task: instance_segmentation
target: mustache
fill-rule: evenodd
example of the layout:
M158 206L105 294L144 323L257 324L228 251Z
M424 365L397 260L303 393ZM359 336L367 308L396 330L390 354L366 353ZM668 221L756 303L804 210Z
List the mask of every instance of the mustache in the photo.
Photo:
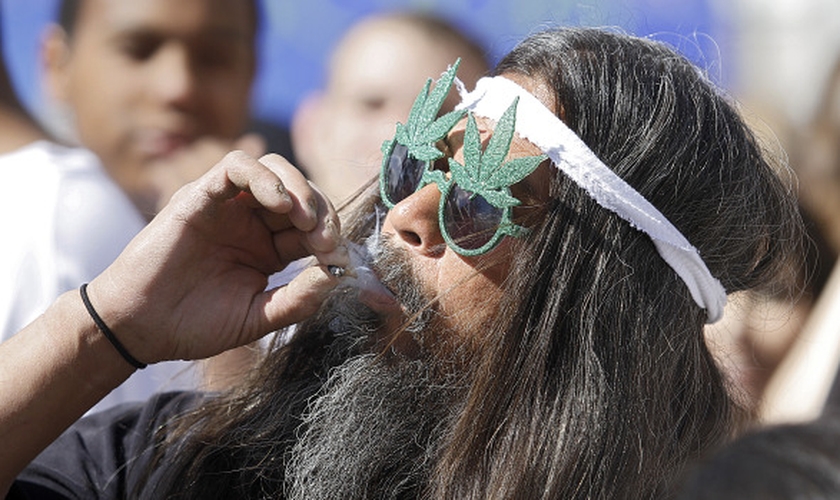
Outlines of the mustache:
M368 239L367 246L371 257L370 267L382 283L396 298L404 310L408 320L406 330L415 334L428 325L434 312L435 294L427 290L418 278L411 263L410 256L406 250L394 244L390 235L377 234L375 238Z

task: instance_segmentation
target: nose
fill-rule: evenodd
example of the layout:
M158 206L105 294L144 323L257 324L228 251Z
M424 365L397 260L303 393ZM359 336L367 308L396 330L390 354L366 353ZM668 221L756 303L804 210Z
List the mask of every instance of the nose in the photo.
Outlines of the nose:
M440 192L436 184L429 184L395 205L388 213L383 225L382 232L388 234L392 234L412 251L424 256L433 257L439 256L444 252L446 245L438 224L438 207L440 199Z
M194 99L198 82L189 52L186 47L175 43L171 43L161 48L157 55L151 85L158 99L168 104L181 108L188 108Z

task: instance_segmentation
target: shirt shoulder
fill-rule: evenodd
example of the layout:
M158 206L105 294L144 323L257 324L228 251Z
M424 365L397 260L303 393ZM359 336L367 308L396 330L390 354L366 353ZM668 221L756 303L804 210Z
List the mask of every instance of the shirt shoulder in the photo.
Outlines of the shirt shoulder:
M146 478L158 441L157 432L177 416L195 407L203 396L194 392L171 392L157 395L145 403L126 404L83 418L66 431L34 460L17 478L12 489L16 496L8 496L14 499L39 498L51 498L91 500L126 498L137 492Z
M46 141L39 141L0 157L0 172L4 179L4 196L0 198L0 233L5 234L4 243L0 248L0 338L9 337L38 315L59 295L98 275L115 259L128 243L144 226L145 222L128 198L105 172L95 155L81 148L70 148Z

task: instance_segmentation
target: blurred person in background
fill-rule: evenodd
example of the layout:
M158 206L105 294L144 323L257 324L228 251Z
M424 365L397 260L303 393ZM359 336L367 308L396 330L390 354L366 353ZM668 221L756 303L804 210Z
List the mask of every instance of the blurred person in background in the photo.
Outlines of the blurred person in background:
M144 217L149 220L177 188L200 175L207 166L195 167L195 161L179 161L179 154L189 149L217 161L236 144L248 124L250 91L256 67L255 40L258 22L256 1L239 2L227 0L190 0L176 4L162 0L123 2L116 0L61 0L57 25L48 28L43 49L46 84L53 102L62 107L70 123L70 132L79 143L97 155L108 173L126 193ZM247 143L254 154L262 153L262 144Z
M675 500L828 500L840 498L840 421L836 418L824 418L804 423L774 425L747 433L714 454L690 468Z
M785 135L792 165L798 176L800 207L809 235L801 265L791 267L795 285L793 289L745 297L746 306L736 313L734 323L737 338L743 345L740 353L733 356L735 365L740 365L743 385L751 391L747 398L752 403L757 422L762 424L810 421L824 414L836 414L840 408L840 388L837 381L838 366L840 362L840 269L836 260L840 247L840 59L828 76L814 115L807 126L789 130Z
M803 205L812 213L820 229L836 254L840 253L840 60L838 58L825 84L824 89L813 118L805 129L793 137L791 151L791 162L800 177L800 195Z
M461 58L459 76L469 89L487 72L489 64L484 49L458 28L444 19L426 13L396 12L369 16L353 26L342 38L333 51L327 70L327 83L325 89L307 96L295 112L291 128L294 153L301 169L336 203L344 202L377 175L382 156L381 145L392 135L394 122L405 122L419 88L430 75L440 75L456 59ZM457 96L453 91L442 110L449 111L457 102Z
M258 137L242 135L249 117L250 90L256 65L255 44L258 16L256 1L222 0L188 0L175 3L167 0L62 0L57 14L58 23L49 27L43 46L46 88L69 119L73 146L39 140L4 156L0 166L9 185L16 186L0 201L0 228L5 236L0 256L0 327L3 339L8 338L44 311L61 293L78 287L103 271L177 189L199 176L232 148L241 148L256 156L264 149ZM101 408L122 401L143 399L162 387L181 388L195 384L190 364L173 362L140 372L99 404Z
M784 351L784 355L767 384L760 404L758 417L762 423L806 422L824 415L837 415L840 410L840 384L838 380L838 368L840 364L840 263L836 260L840 247L840 59L836 59L825 83L813 117L807 125L790 133L791 163L798 174L801 210L812 217L811 232L812 248L819 248L819 260L809 259L803 299L793 307L802 310L803 326Z
M825 401L822 395L808 401L788 399L775 388L767 394L768 385L793 389L783 378L808 373L808 382L800 379L800 387L794 392L806 392L805 387L829 387L835 377L836 366L832 368L810 357L822 355L805 347L815 342L813 335L825 328L832 329L825 318L811 318L835 267L840 246L840 59L826 81L814 115L806 127L794 127L765 108L766 115L775 117L780 142L784 144L790 156L790 163L797 175L800 210L809 236L800 261L791 262L790 272L792 279L790 288L747 293L732 297L723 322L707 330L710 342L723 369L732 379L741 399L753 412L756 420L785 421L784 415L805 412L812 418L818 416ZM840 326L833 325L834 335L840 340ZM835 348L831 345L823 345L820 350L826 352ZM760 130L764 125L754 121L753 126ZM835 298L827 297L823 301L832 302ZM828 403L836 407L837 401Z
M814 307L827 285L835 263L836 255L815 220L800 206L807 237L802 254L790 260L787 267L788 279L771 289L757 290L736 294L730 297L723 320L706 328L707 341L721 368L730 380L735 397L746 407L756 420L760 419L759 411L768 385L796 343L800 341L805 327L809 320Z

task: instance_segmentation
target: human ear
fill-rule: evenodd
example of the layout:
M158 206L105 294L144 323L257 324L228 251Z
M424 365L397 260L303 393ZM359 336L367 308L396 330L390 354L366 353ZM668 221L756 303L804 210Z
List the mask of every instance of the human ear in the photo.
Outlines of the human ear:
M46 89L52 99L59 102L66 102L69 97L69 82L70 50L68 37L64 29L56 25L50 25L46 31L41 46L41 61L43 68Z

